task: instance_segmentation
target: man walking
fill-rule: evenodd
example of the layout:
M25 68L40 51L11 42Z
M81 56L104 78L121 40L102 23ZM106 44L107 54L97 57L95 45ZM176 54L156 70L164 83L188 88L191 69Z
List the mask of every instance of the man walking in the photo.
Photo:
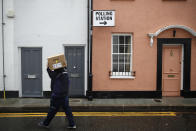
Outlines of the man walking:
M69 105L69 99L68 95L69 89L69 79L68 74L66 68L63 68L57 69L53 71L48 68L50 67L47 67L47 71L51 80L51 89L52 93L51 95L50 106L47 117L44 121L41 122L37 125L44 127L49 128L49 125L51 121L52 120L59 109L61 107L63 108L66 114L69 124L67 128L71 129L75 129L76 127L73 117L71 109Z

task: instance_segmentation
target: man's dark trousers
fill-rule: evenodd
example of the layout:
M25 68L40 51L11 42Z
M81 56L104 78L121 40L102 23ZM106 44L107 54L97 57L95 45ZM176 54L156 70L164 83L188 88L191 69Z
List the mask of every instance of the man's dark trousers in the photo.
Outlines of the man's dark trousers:
M69 122L69 126L74 126L75 124L73 119L73 115L71 109L69 105L69 100L68 96L67 96L63 98L59 98L51 97L51 99L49 111L47 117L44 122L44 125L49 125L49 124L54 117L57 112L61 106L62 106L62 107L64 110L67 118Z

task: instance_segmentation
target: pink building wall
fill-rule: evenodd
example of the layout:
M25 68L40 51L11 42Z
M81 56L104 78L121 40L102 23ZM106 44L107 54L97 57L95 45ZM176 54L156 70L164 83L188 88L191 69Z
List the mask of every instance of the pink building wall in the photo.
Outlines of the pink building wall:
M115 18L115 27L93 27L93 56L92 60L93 80L93 91L155 91L156 89L157 58L157 38L173 38L172 29L162 32L159 36L154 38L154 43L152 47L150 45L150 39L147 33L154 33L158 30L166 26L173 25L183 25L189 27L195 31L196 31L196 0L176 1L150 0L111 0L93 0L93 10L115 10L116 15ZM136 75L135 79L111 79L109 75L109 71L111 70L111 42L113 33L131 33L133 36L132 43L133 41L132 71L136 71ZM191 90L196 91L196 38L186 31L181 29L176 29L176 38L192 38L191 61Z

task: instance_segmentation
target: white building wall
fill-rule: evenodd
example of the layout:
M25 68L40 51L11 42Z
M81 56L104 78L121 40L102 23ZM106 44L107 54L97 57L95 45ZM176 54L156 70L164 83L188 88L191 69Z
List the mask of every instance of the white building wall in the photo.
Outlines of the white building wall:
M3 91L3 55L2 42L2 24L0 24L0 91ZM2 10L0 10L0 23L2 23ZM0 0L0 7L2 7L2 4Z
M8 18L5 16L6 25L5 30L5 51L6 65L5 69L7 77L6 80L6 90L19 90L21 95L22 84L21 83L21 47L42 47L42 61L43 83L43 91L50 91L50 80L47 74L46 69L47 57L61 53L64 53L64 45L81 45L85 47L85 72L87 72L87 23L87 0L6 0L5 5L5 15L9 10L13 10L15 14L15 18ZM87 74L85 74L85 87L87 90Z
M17 66L14 64L14 35L13 31L14 27L14 19L11 19L7 17L7 14L10 9L14 9L13 2L15 0L4 0L4 2L3 6L4 6L3 10L4 14L3 13L4 21L4 53L4 57L5 65L4 63L5 69L5 76L6 74L5 81L5 85L6 91L13 91L18 90L18 86L15 85L15 76L14 78L15 68L13 67Z

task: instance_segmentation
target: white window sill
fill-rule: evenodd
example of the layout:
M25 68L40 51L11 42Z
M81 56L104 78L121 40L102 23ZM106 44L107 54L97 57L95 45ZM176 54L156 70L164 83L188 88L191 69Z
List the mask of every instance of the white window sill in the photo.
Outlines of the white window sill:
M135 77L133 76L110 76L111 79L135 79Z

